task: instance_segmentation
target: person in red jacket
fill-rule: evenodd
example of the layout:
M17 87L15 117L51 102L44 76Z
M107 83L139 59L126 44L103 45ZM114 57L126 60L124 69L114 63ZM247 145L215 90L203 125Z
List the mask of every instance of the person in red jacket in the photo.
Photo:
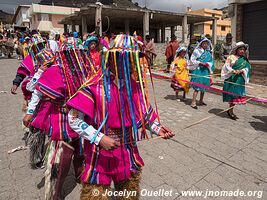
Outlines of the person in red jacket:
M167 63L168 63L166 72L169 73L170 71L170 66L173 61L176 54L176 51L179 47L179 43L176 36L173 34L171 37L171 41L169 43L166 48L165 54Z

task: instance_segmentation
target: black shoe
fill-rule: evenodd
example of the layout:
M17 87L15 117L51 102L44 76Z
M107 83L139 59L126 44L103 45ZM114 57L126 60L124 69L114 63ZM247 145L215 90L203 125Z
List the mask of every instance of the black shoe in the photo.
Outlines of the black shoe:
M236 115L234 114L233 114L237 120L238 119L240 118Z
M26 140L29 134L29 132L25 132L23 137L22 140ZM26 146L27 146L27 145L26 144Z
M198 109L198 107L196 105L194 106L191 105L192 108L194 109Z
M43 169L45 167L43 162L41 162L43 161L39 162L36 164L32 164L32 167L31 165L32 169Z
M230 119L235 120L237 120L239 118L235 115L230 113L228 109L227 113Z
M207 104L203 102L202 101L199 105L203 106L207 106Z

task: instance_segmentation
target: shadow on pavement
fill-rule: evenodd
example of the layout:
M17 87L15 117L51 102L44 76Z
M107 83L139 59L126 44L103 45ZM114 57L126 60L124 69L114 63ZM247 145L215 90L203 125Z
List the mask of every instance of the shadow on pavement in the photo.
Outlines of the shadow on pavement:
M71 167L67 176L63 184L63 186L61 194L62 198L65 199L75 188L77 184L74 171L73 164L71 164Z
M180 100L182 99L182 95L179 95L180 102L185 104L186 105L191 105L191 99ZM168 95L163 98L166 100L177 100L176 95Z
M176 100L176 95L168 95L164 97L164 99L169 100Z
M252 127L257 131L267 132L267 116L253 116L254 118L260 120L260 122L258 121L249 122Z
M214 108L208 111L208 112L212 114L216 114L214 115L219 116L223 118L229 118L226 112L219 114L217 113L221 113L219 112L223 111L223 109Z
M37 184L37 188L40 189L43 187L44 187L45 183L45 177L43 177L41 181L39 181L41 182Z
M62 190L61 193L61 198L64 199L74 190L77 184L76 179L74 173L73 165L71 165L71 167L67 176L63 184ZM40 189L45 186L45 177L43 177L41 181L37 184L37 188Z

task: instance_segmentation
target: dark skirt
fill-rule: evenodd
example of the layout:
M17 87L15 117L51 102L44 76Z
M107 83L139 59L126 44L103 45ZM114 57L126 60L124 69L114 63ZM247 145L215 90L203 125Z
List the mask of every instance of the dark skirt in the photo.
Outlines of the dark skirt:
M175 90L173 91L179 92L180 91L184 91L184 87L183 89L182 86L180 86L178 82L176 80L172 79L171 84L171 86L169 86Z

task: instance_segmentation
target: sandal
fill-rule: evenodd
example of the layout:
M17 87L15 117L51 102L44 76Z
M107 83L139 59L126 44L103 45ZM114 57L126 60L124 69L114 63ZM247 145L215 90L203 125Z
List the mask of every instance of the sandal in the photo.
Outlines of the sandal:
M194 109L198 109L198 107L196 105L194 106L191 105L192 108Z
M207 104L203 102L202 101L199 105L203 106L207 106Z
M235 114L231 114L228 109L227 113L230 118L230 119L235 120L239 119L238 118Z

